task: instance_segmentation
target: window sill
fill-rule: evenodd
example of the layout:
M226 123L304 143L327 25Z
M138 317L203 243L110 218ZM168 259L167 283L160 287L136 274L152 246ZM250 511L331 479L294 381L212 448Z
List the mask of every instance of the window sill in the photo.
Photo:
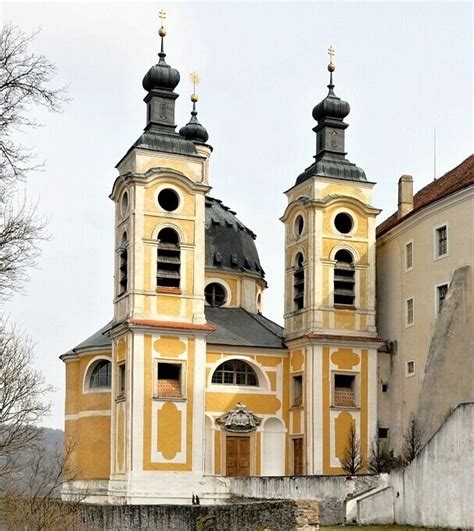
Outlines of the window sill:
M334 309L341 310L346 310L355 311L356 309L357 308L353 305L335 304L334 305Z
M102 387L100 388L87 388L83 390L83 394L87 394L104 393L110 393L111 391L111 387Z
M176 402L184 402L188 399L184 396L179 396L173 397L167 396L153 395L152 399L155 401L166 401L171 402L169 401Z
M173 294L180 295L182 294L182 290L180 288L170 287L157 287L156 290L157 293L168 294Z
M441 260L448 257L449 255L447 252L446 254L438 255L440 256L435 256L433 259L433 261L436 261Z
M290 406L290 410L300 410L304 409L304 408L303 404L294 404Z
M336 405L334 404L330 406L331 411L332 410L345 410L360 411L360 406L356 405L354 406L348 406Z

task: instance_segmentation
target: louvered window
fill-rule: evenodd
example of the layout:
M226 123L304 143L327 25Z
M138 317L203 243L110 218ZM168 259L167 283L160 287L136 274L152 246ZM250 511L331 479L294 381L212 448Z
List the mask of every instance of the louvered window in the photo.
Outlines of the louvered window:
M353 258L350 252L346 250L341 250L336 253L335 257L336 263L334 273L334 304L339 305L354 306L355 294L355 270L353 262Z
M180 284L180 267L181 263L180 256L180 247L178 234L172 228L165 228L160 231L158 238L157 265L157 286L162 287L170 287L179 288Z
M120 249L119 254L119 290L118 294L119 296L123 294L127 291L128 287L128 239L126 231L122 237Z
M295 264L294 276L293 280L294 296L294 309L297 311L303 309L304 305L304 286L305 282L304 273L304 258L302 254L298 253L296 257Z

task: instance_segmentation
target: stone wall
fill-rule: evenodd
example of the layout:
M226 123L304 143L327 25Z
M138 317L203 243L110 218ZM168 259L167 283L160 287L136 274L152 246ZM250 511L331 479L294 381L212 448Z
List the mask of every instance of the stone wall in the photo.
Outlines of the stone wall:
M320 519L321 525L333 525L343 523L345 519L345 501L362 493L380 486L380 478L376 476L363 475L352 477L340 476L262 477L236 478L219 478L225 481L226 489L235 496L248 498L269 499L314 500L319 503Z
M319 522L318 506L314 501L268 501L201 506L185 505L103 505L81 504L79 508L80 513L74 531L100 531L104 530L123 531L132 530L175 531L260 531L265 529L283 531L302 529L308 530L315 529Z
M474 326L472 285L472 269L468 266L459 268L455 271L440 314L435 323L426 363L416 416L420 430L421 440L423 446L439 428L452 410L460 403L474 401L474 387L473 383L474 365Z

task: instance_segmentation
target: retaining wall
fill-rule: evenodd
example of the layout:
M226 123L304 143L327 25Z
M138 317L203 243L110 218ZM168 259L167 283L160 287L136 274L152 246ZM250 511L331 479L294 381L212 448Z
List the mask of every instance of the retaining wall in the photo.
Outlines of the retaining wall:
M198 506L180 505L107 505L80 504L77 523L74 527L75 531L102 531L106 530L121 531L135 530L172 531L254 531L266 529L270 530L287 531L302 529L308 530L315 529L319 522L317 502L300 501L284 501L239 503L230 505Z
M379 476L362 475L351 477L342 476L260 477L238 478L225 478L226 487L233 496L252 498L265 499L316 500L319 505L319 515L321 525L333 525L343 523L345 519L345 501L371 489L377 488L382 484Z
M393 523L417 526L469 529L474 529L474 513L473 506L474 484L474 403L459 404L438 431L408 467L391 473L388 478L388 488L370 493L357 499L357 519L360 524L377 524L390 523L386 519L391 517Z

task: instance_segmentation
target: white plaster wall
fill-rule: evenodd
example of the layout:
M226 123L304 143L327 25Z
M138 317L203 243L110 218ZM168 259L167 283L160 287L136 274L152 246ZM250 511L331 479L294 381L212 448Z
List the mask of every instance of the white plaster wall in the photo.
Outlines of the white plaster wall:
M390 523L386 520L392 509L395 523L416 526L474 529L474 515L472 499L474 491L474 403L466 403L458 406L439 430L410 465L404 469L391 473L388 480L389 488L360 497L358 502L359 523L366 524Z
M396 340L398 345L396 354L391 357L391 366L382 368L381 378L389 381L389 393L380 402L379 417L390 431L390 441L397 455L400 451L402 435L412 413L416 411L419 395L423 381L426 360L437 316L435 301L436 295L435 286L444 283L450 283L455 270L460 267L474 264L474 238L465 236L474 234L474 188L470 187L454 194L419 211L391 231L377 239L377 306L378 334L388 340ZM448 226L448 253L445 257L436 259L434 255L434 228L444 224ZM414 326L405 326L405 300L414 297ZM405 243L413 241L413 268L405 271ZM406 362L414 359L416 366L415 375L407 377Z

